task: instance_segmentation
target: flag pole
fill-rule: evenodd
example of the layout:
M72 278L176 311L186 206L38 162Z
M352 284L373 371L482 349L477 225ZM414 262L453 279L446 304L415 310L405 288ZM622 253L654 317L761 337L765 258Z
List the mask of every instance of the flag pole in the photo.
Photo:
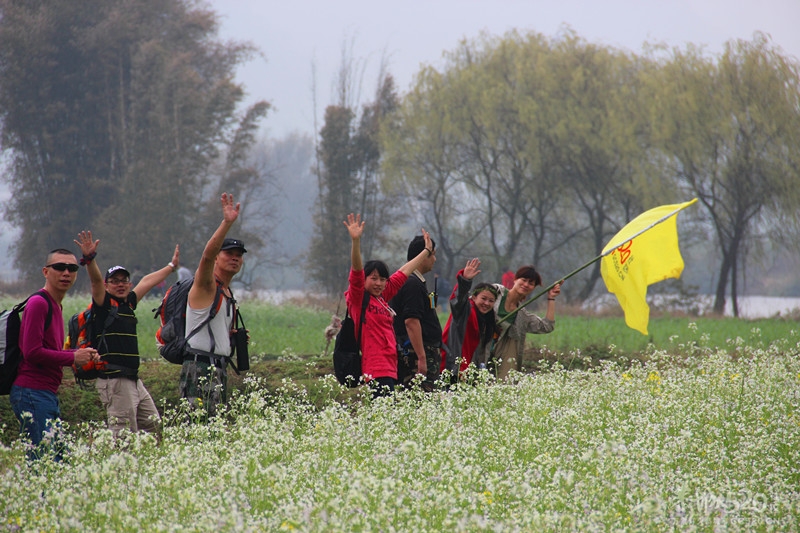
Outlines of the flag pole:
M590 266L602 258L605 254L601 254L599 255L572 272L553 283L539 293L535 295L515 309L496 322L499 324L507 320L515 315L520 310L547 293L558 284L562 283L573 276Z
M696 198L681 207L666 215L619 243L610 247L607 245L604 252L549 286L522 304L516 309L508 314L496 322L499 324L514 316L517 312L550 291L556 285L561 283L585 269L604 257L614 252L613 251L659 224L667 220L680 211L697 202Z
M664 216L660 219L654 222L633 235L627 238L623 241L613 246L606 245L607 251L601 254L601 256L595 259L595 261L600 258L611 253L616 249L638 236L651 229L657 225L662 223L684 209L692 205L697 202L697 197L672 212Z

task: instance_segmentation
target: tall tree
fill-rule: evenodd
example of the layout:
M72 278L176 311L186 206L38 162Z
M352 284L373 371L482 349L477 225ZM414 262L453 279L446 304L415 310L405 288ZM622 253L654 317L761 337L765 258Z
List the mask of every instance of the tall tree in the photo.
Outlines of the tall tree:
M537 264L547 257L551 266L564 266L578 248L584 256L600 252L607 238L659 189L643 177L649 156L643 122L637 118L637 63L618 50L589 44L568 31L553 40L536 33L509 33L501 38L484 37L463 43L449 55L442 73L429 67L421 72L413 89L402 101L400 127L385 134L387 171L420 193L420 201L431 205L430 213L451 238L444 251L460 253L465 248L494 257L496 267L524 261ZM599 277L599 270L589 276L577 298L587 298Z
M248 288L255 288L255 268L263 262L269 261L274 250L266 250L264 246L272 233L272 226L276 223L275 210L277 186L271 173L266 169L257 165L252 156L252 150L260 120L266 115L270 106L265 102L259 102L250 107L244 115L230 139L224 141L227 149L224 155L224 163L217 180L216 194L213 195L213 202L206 218L207 224L204 235L211 235L218 224L219 210L218 200L223 192L232 193L241 204L242 223L235 233L237 237L244 240L248 246L248 259L236 281Z
M411 212L419 204L425 217L424 224L437 241L437 270L449 277L457 270L456 263L468 247L475 246L475 240L485 226L480 205L476 205L475 197L459 179L459 161L454 147L460 132L449 120L447 77L429 66L417 74L417 83L405 97L396 114L382 129L383 171L383 185L385 189L407 197L403 202ZM476 250L471 248L471 254L476 255Z
M315 230L309 251L309 260L307 268L310 277L315 280L330 294L342 291L346 285L349 257L346 252L349 248L348 236L342 225L342 221L347 213L357 211L357 194L358 184L352 162L352 124L355 113L347 107L331 105L326 108L323 128L320 132L320 142L317 155L321 167L316 169L319 185L318 196L314 214Z
M387 169L393 179L402 179L419 192L418 201L428 206L431 226L439 228L447 236L443 246L448 266L455 268L467 248L474 254L485 253L495 259L495 274L499 274L500 267L519 260L541 259L547 232L545 222L558 206L559 188L555 163L545 148L543 133L547 128L538 100L542 86L540 64L549 51L550 43L542 35L509 33L501 40L484 35L473 41L463 41L454 52L446 55L446 66L442 73L428 67L418 75L416 85L403 101L402 122L398 130L386 132Z
M749 240L759 239L758 229L779 211L797 213L800 176L800 67L796 61L787 57L762 34L756 34L753 41L738 40L727 43L724 52L714 61L693 47L675 51L661 63L658 76L652 78L656 104L653 109L655 132L685 187L700 199L709 217L721 254L713 310L720 314L724 311L728 290L732 299L733 315L738 316L738 284Z
M370 221L369 230L365 233L362 251L368 258L385 239L378 225L391 225L393 209L380 187L379 173L381 156L379 137L382 123L389 118L397 106L397 97L392 76L382 71L374 101L363 105L359 115L350 105L331 105L326 109L324 125L320 131L318 154L319 168L315 169L319 182L319 193L314 217L315 231L309 252L309 273L330 295L340 292L345 285L350 262L349 256L342 251L350 249L349 238L340 224L348 212L362 213L365 219Z
M374 101L363 105L358 128L352 140L353 167L356 171L361 198L358 210L366 219L375 222L380 221L381 226L394 224L392 204L386 200L386 195L380 184L382 155L380 143L380 132L383 124L389 123L398 106L398 100L393 77L382 69ZM386 240L381 237L385 231L376 223L372 223L365 230L362 251L367 257L371 256L376 248Z
M639 61L630 54L608 47L589 43L568 31L554 44L553 53L547 57L546 96L541 99L542 105L552 117L552 127L545 132L550 151L560 168L565 187L563 191L572 205L572 211L588 230L588 253L595 255L600 253L610 237L657 198L663 204L671 193L660 173L652 180L654 168L648 161L649 143L641 109ZM589 297L600 277L599 263L595 263L577 296L581 302Z
M18 2L0 0L0 144L11 159L12 200L6 208L5 217L21 227L22 236L15 250L22 272L34 272L45 250L70 244L78 230L92 227L104 241L104 251L121 263L142 263L145 268L163 261L162 255L179 241L190 248L198 239L200 206L209 192L210 165L233 137L225 133L237 128L236 106L243 96L242 88L232 81L235 67L252 52L251 46L216 42L217 16L193 0L146 0L139 2L89 0L85 2Z

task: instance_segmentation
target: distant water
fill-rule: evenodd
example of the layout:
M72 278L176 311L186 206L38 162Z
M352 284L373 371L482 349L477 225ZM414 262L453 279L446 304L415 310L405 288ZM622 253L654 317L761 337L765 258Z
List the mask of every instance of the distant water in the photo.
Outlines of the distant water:
M767 318L779 316L800 316L800 298L788 297L753 296L740 296L738 299L739 317L748 319ZM663 303L679 300L675 295L656 294L648 297L648 303L653 307L657 307L661 309L676 309L684 311L691 308L697 311L702 315L711 314L714 301L713 295L699 295L693 301L680 300L682 307ZM594 309L601 309L619 305L614 295L607 293L593 302ZM733 316L731 299L727 298L723 316Z
M800 298L760 296L741 296L738 298L739 316L742 318L749 318L749 319L773 317L777 315L786 316L800 316ZM702 296L703 305L702 309L709 312L713 306L713 296ZM733 316L731 299L727 298L724 316Z
M760 296L739 296L739 317L749 319L773 317L777 315L785 316L790 315L800 315L800 298ZM308 291L298 290L286 290L282 291L270 290L260 290L252 293L247 296L278 305L293 299L302 300ZM697 296L699 303L699 308L702 314L710 313L713 306L714 296L706 295ZM600 307L607 305L618 305L613 295L607 294L597 300L595 306ZM733 316L731 301L729 297L726 303L725 316Z
M279 305L294 299L301 299L310 292L309 291L299 290L258 290L245 294L249 297L262 301ZM239 291L238 294L245 291Z

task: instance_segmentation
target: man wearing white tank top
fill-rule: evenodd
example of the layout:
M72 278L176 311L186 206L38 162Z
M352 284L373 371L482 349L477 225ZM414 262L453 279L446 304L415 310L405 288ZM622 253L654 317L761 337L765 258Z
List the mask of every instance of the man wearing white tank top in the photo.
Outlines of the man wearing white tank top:
M181 397L186 398L191 406L205 409L210 417L215 415L219 404L227 403L227 367L231 354L231 336L235 327L236 307L230 288L231 281L243 266L244 243L239 239L226 238L227 233L238 217L241 205L235 202L232 194L223 193L221 197L223 220L206 245L195 273L194 282L188 294L186 321L186 332L192 331L208 317L211 312L216 313L210 321L188 340L188 350L193 356L186 359L182 367L180 385Z

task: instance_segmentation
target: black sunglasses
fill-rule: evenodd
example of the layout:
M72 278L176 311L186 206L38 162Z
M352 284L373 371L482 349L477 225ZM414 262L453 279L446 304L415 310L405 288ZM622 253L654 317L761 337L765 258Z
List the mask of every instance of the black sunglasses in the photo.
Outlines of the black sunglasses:
M47 265L46 264L46 268L52 268L58 271L62 272L66 270L72 273L76 273L79 269L79 265L60 262L61 263L55 263Z

